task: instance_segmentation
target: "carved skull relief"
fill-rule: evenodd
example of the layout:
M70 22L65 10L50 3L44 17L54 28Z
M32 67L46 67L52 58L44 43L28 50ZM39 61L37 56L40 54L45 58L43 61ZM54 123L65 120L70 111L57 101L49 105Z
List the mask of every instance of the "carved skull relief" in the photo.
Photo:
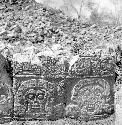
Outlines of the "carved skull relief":
M47 94L47 89L45 85L46 84L44 80L43 80L40 82L39 82L34 79L33 79L23 82L19 88L15 97L15 104L17 108L14 109L16 110L20 109L18 108L21 107L20 111L17 111L21 113L20 114L24 113L25 115L29 114L27 115L34 115L38 114L39 115L40 113L43 114L45 110L45 106Z
M106 105L107 105L107 96L109 95L110 89L108 82L103 79L86 79L79 81L74 87L72 91L71 102L73 102L69 105L77 104L74 106L78 106L80 109L81 114L93 115L94 114L100 110Z
M31 112L41 112L43 109L43 103L45 102L43 102L45 98L46 94L46 91L44 89L40 88L32 88L28 89L24 95L27 105L27 110Z

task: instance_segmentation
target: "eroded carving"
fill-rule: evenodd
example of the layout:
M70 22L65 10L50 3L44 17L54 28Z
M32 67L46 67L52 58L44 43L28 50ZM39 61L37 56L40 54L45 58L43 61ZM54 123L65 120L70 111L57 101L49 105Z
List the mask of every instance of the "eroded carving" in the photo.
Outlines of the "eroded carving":
M70 74L73 75L78 76L76 75L85 76L91 75L90 74L91 60L91 59L92 58L80 58L71 68Z
M84 80L81 80L74 87L71 93L72 93L72 96L71 96L71 102L66 109L70 109L69 111L67 110L67 114L68 114L68 112L70 113L70 110L73 109L73 107L74 107L74 109L76 109L79 108L80 109L80 113L79 114L81 115L79 117L81 116L83 117L84 116L86 117L86 116L89 116L89 117L99 112L105 107L107 107L108 106L107 102L109 101L108 95L109 96L110 93L110 86L109 86L109 83L103 79L99 79L99 78L94 79L92 78L92 79L84 79ZM71 106L71 109L70 109ZM73 105L75 105L73 106ZM75 111L73 110L73 111ZM74 106L75 106L75 107ZM69 107L69 108L68 107Z
M95 76L109 76L114 75L115 69L115 65L113 59L109 58L101 59L96 59L94 58L91 60L92 64L92 75Z
M19 118L19 119L24 117L26 120L27 118L34 119L39 119L43 120L47 119L52 120L58 119L62 117L64 111L63 96L63 84L58 84L51 82L41 79L30 79L32 80L27 80L21 83L20 87L18 89L16 88L15 96L14 109L15 118Z
M17 114L19 115L24 114L22 115L33 117L34 115L39 116L41 115L39 114L44 114L45 112L45 106L47 94L47 89L45 85L46 84L44 80L43 80L40 82L39 83L36 79L33 79L26 81L22 83L17 92L15 96L15 112L16 116Z

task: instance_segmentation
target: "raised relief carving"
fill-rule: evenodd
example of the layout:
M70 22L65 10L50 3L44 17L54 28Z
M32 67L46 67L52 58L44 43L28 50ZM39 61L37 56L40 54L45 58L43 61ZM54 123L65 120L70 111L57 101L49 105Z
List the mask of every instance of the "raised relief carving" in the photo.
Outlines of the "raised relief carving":
M80 112L76 113L80 116L76 116L79 117L92 117L90 116L94 115L102 110L102 108L106 107L108 104L107 105L108 100L107 100L110 93L110 87L108 83L108 82L103 79L99 79L98 77L97 79L91 78L93 79L88 79L80 80L74 87L71 93L72 93L71 99L71 103L68 105L66 109L69 109L65 112L72 114L70 110L74 108L75 110L72 111L79 111L77 110L78 108Z
M114 75L115 71L115 63L114 65L113 59L109 58L102 59L98 59L92 58L91 63L92 61L92 75L95 76L109 76Z
M63 117L64 109L64 102L63 98L64 94L63 85L64 85L63 83L61 84L54 83L53 81L51 82L38 78L40 79L35 79L25 80L24 82L20 81L19 80L20 84L21 82L20 87L18 83L18 87L19 88L15 87L16 90L14 100L14 109L15 119L19 119L19 120L23 119L25 120L29 119L46 120L53 120L58 119L62 117ZM16 81L17 83L17 80Z
M33 65L27 62L20 63L20 64L17 62L13 62L13 68L14 66L13 75L41 75L41 67L36 65L37 64L33 64Z
M42 83L37 81L36 79L33 79L26 81L22 83L20 87L19 87L17 92L15 96L15 116L22 116L32 118L37 117L37 118L41 116L42 119L42 114L44 115L46 113L45 110L45 106L47 98L47 89L45 85L44 86L45 82L46 81L42 80Z
M15 89L14 104L14 112L15 118L21 119L22 118L26 119L47 120L55 120L63 118L66 116L73 118L84 119L91 119L98 116L102 116L101 113L105 112L110 112L111 108L110 109L110 104L112 95L109 93L111 92L110 88L109 79L112 83L111 79L103 78L103 76L112 76L109 74L113 73L113 67L111 60L105 61L107 60L98 61L89 57L82 57L72 66L69 72L66 72L65 66L63 64L62 66L57 64L55 65L46 65L47 63L48 62L44 63L43 67L37 67L37 69L40 68L40 75L36 76L33 75L33 79L31 78L29 74L31 73L26 73L27 70L33 74L34 74L33 69L28 67L29 66L20 66L18 67L22 68L22 72L14 79L18 78L19 83L13 84L17 87L13 88ZM68 93L66 88L64 87L70 86L70 85L67 84L71 84L71 86ZM19 78L20 77L18 76L22 74L24 75ZM64 75L66 77L61 77ZM25 78L26 80L23 79ZM74 81L73 83L71 82Z
M91 63L91 58L80 58L71 68L70 75L78 77L79 76L83 77L84 76L89 76L90 75Z
M109 58L101 59L97 57L80 57L71 68L71 70L69 72L70 77L81 77L79 78L84 77L97 77L101 76L102 77L106 76L110 76L114 75L115 69L115 64L112 58Z

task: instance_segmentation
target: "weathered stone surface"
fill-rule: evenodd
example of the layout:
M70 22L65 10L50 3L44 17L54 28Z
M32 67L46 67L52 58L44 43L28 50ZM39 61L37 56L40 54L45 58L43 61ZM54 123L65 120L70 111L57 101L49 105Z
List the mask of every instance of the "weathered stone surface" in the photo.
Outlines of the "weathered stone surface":
M13 100L12 85L13 85L12 78L12 71L10 66L6 59L1 55L0 56L1 56L0 63L0 124L3 124L5 122L10 122L13 115Z

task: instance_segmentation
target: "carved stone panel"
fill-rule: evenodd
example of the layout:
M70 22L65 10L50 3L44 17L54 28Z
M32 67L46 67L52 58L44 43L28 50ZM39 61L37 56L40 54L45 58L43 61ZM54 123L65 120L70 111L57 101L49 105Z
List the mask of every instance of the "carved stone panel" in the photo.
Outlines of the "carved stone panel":
M46 116L45 105L47 100L48 92L46 86L46 81L43 80L40 82L39 83L37 79L25 79L25 81L17 81L15 82L20 82L18 86L15 85L15 89L14 104L14 112L15 118L19 118L20 120L29 119L44 119L46 118L45 114Z
M39 78L35 79L36 78L27 78L23 80L25 81L21 80L24 78L18 78L15 78L14 95L14 118L17 120L55 120L61 118L64 111L64 105L62 100L63 98L62 90L63 86L61 85L56 84L54 81L50 81Z
M78 77L76 78L80 77L84 77L92 75L90 74L91 72L91 58L90 57L88 58L83 57L81 58L77 61L75 63L71 68L70 72L69 70L70 77Z
M89 78L87 79L82 79L77 82L72 88L71 92L70 101L67 103L69 103L66 108L66 116L69 117L76 119L83 120L88 120L101 119L101 117L108 117L114 109L113 110L114 101L113 99L114 93L112 93L112 84L113 84L111 80L109 82L107 79L99 78Z
M44 65L40 67L28 65L19 65L21 72L17 73L19 69L16 66L16 71L15 73L13 90L14 94L14 119L17 120L41 120L39 121L47 120L51 121L61 119L65 117L86 121L89 120L93 120L105 118L109 117L110 115L114 113L114 93L113 86L115 82L114 75L114 66L113 62L109 59L101 60L97 61L93 56L93 60L91 57L82 57L72 66L70 70L66 70L64 65L60 65L58 68L58 65Z
M109 76L113 76L115 73L115 64L113 60L114 59L107 57L109 58L102 59L92 58L91 62L92 70L92 76L96 76L97 77L102 76L100 77Z

